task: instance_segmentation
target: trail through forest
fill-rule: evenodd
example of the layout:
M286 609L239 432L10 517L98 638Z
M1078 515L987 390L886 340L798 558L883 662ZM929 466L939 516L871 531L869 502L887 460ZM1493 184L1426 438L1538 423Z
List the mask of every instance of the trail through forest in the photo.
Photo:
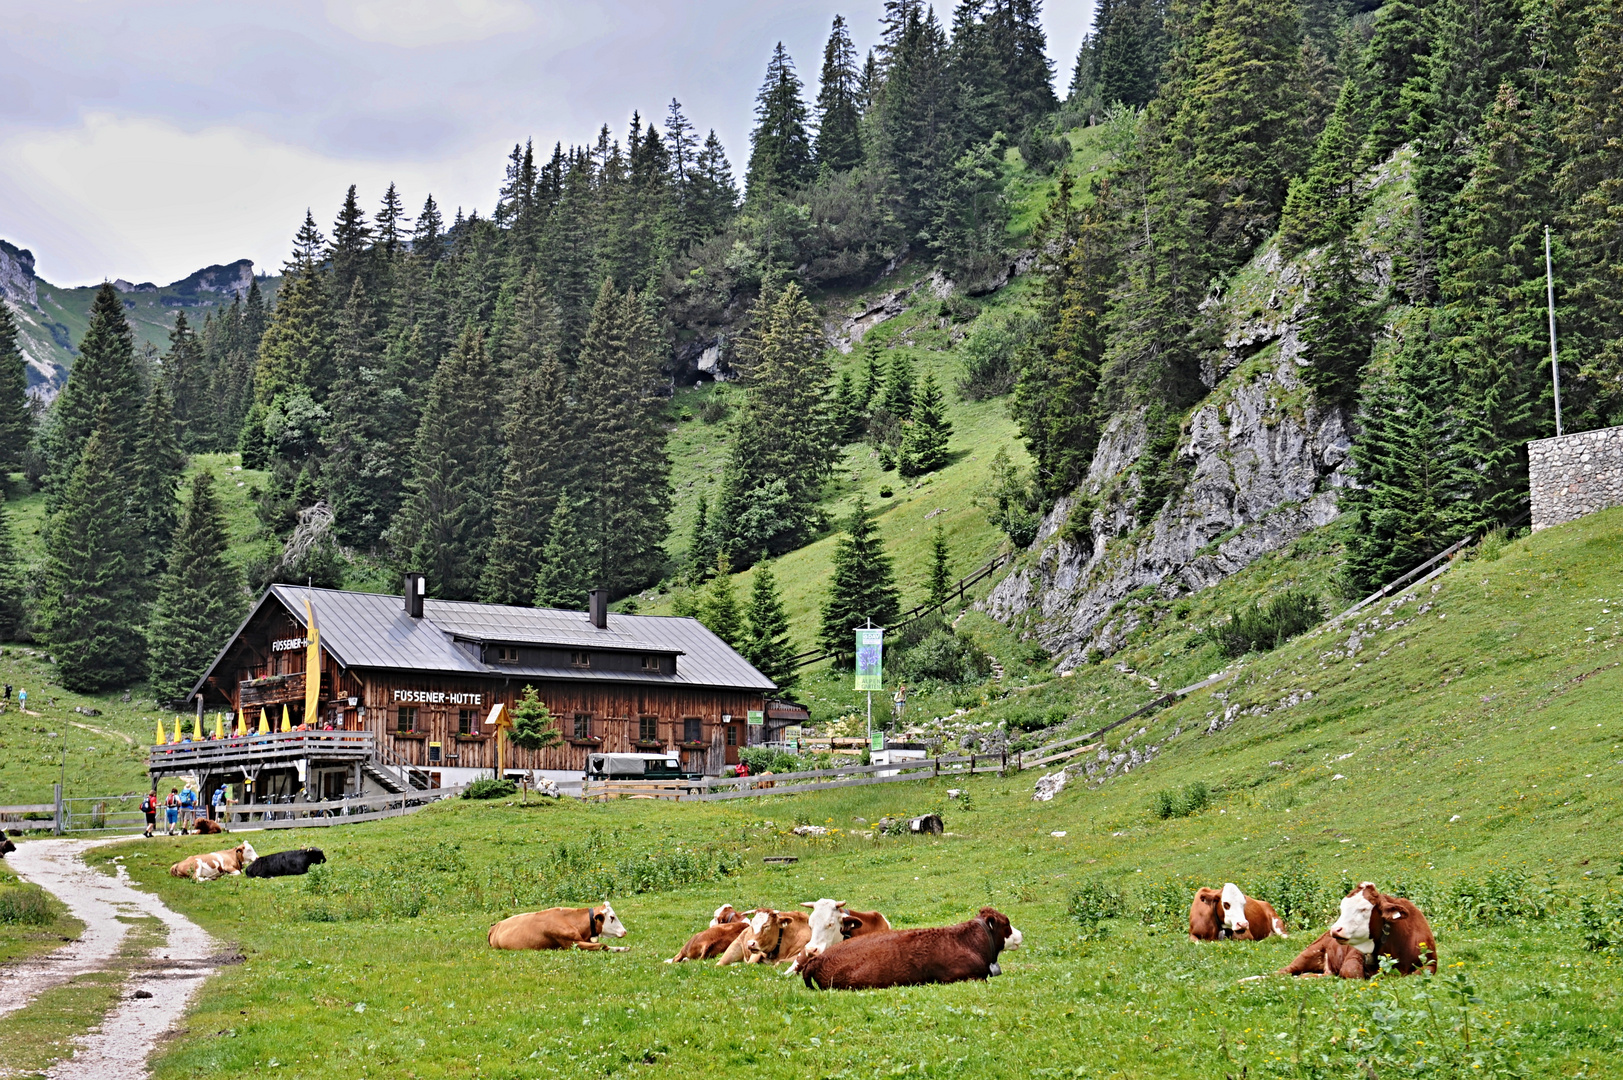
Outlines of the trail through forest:
M172 910L154 895L137 891L121 864L116 879L94 871L82 863L83 852L103 841L41 840L20 844L7 861L22 879L37 884L63 902L86 927L80 939L48 955L0 970L0 1017L24 1009L42 993L76 978L112 966L134 919L152 918L163 924L163 939L132 970L117 1005L77 1041L71 1057L59 1061L46 1074L56 1080L134 1080L148 1076L146 1062L159 1040L172 1030L203 981L217 969L216 941L193 922Z

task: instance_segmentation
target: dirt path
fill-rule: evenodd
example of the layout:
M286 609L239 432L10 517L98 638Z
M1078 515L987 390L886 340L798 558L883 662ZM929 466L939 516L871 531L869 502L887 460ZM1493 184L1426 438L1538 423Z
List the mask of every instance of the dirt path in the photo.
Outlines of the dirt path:
M110 966L129 928L119 916L156 918L164 927L166 941L152 950L127 981L120 1003L78 1041L72 1058L59 1061L46 1075L61 1080L138 1080L147 1076L146 1060L161 1037L175 1026L195 992L216 968L216 942L198 926L166 906L155 896L134 890L122 864L115 879L86 867L80 856L96 842L73 840L40 840L20 844L7 861L23 880L34 882L63 901L86 926L81 939L49 955L0 970L0 1016L22 1008L41 993L81 974Z

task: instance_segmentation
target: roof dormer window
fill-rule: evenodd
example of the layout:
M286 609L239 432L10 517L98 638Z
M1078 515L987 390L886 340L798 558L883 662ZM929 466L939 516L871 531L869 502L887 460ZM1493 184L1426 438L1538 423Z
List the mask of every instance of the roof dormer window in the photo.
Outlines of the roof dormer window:
M513 665L519 663L519 652L517 646L496 646L494 663Z
M570 655L570 662L573 667L582 668L588 668L591 666L590 661L590 653L583 651L573 651Z

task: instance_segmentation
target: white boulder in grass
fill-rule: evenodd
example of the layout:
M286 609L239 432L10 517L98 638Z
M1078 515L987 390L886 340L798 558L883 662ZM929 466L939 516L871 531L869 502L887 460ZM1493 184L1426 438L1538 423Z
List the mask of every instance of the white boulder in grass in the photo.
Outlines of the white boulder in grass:
M1033 801L1050 801L1062 791L1068 782L1068 773L1063 769L1058 772L1040 777L1036 782L1034 790Z

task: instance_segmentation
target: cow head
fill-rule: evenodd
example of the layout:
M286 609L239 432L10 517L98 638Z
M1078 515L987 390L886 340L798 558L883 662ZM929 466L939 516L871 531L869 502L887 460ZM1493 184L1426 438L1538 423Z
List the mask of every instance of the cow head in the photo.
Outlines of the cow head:
M1373 883L1363 882L1352 891L1342 901L1338 919L1329 931L1337 941L1351 946L1367 956L1373 952L1381 932L1381 921L1396 921L1403 917L1403 910L1380 892Z
M725 903L716 909L710 924L711 928L741 920L743 916L729 903Z
M846 902L823 898L815 902L802 902L802 906L812 908L808 921L810 939L805 950L808 956L819 954L832 945L843 939L843 914L840 909L845 908Z
M757 914L756 919L751 921L753 940L746 945L748 962L762 962L776 956L781 944L783 932L793 921L788 915L767 909Z
M257 852L249 842L245 841L236 847L237 854L241 860L242 867L246 867L258 858Z
M16 850L16 845L7 837L0 835L0 858L7 854Z
M1023 935L1018 929L1013 927L1007 916L991 907L983 907L979 913L979 918L985 925L994 943L997 952L1019 948L1023 941Z
M590 909L592 937L606 936L617 938L624 938L628 933L606 898L601 906Z
M312 848L307 850L308 860L310 865L322 864L327 861L325 856L321 849Z
M1234 934L1243 934L1250 928L1245 912L1247 897L1234 883L1225 883L1219 895L1219 901L1223 928Z

